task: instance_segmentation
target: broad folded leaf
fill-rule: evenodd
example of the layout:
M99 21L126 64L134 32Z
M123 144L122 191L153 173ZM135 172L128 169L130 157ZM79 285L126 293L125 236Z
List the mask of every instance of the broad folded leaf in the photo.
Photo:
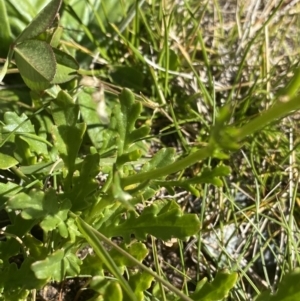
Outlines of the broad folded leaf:
M62 1L63 0L53 0L47 4L30 23L17 38L14 43L19 43L32 38L36 37L43 32L49 27L51 26L60 8Z
M26 84L31 90L40 91L47 89L50 85L50 83L54 78L56 71L56 61L55 56L51 47L46 42L38 40L27 40L15 46L15 58L17 66L23 79Z
M53 50L56 60L57 64L57 68L56 73L52 81L51 80L51 84L59 84L64 83L71 80L77 76L77 71L79 68L79 66L76 60L71 56L66 53L54 48L51 49Z

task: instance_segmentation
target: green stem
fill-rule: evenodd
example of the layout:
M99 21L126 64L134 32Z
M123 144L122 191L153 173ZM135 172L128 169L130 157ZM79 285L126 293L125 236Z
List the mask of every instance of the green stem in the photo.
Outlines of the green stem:
M105 265L111 274L112 274L118 279L120 284L124 290L127 294L129 298L128 300L136 301L138 300L129 284L125 279L121 273L115 262L102 244L100 240L105 241L109 241L109 240L88 224L81 219L81 218L70 212L70 214L76 221L79 230L83 236L92 247L94 251L98 257Z
M29 178L18 168L14 166L10 168L12 172L16 175L21 179L24 180L25 183L28 183L29 182Z
M77 73L80 75L87 76L95 76L100 75L104 72L101 70L96 70L92 69L94 70L79 69L78 71L77 69Z
M287 101L281 100L279 99L277 103L272 107L266 111L265 111L259 116L248 123L241 128L238 133L238 137L239 141L243 140L243 139L257 131L261 129L270 123L275 121L289 114L293 111L300 109L300 97L297 95Z
M213 145L210 144L205 147L191 154L186 157L175 162L167 166L162 167L148 172L143 173L139 173L122 179L122 183L123 187L134 184L143 182L148 180L155 179L183 170L192 165L213 155L215 148Z

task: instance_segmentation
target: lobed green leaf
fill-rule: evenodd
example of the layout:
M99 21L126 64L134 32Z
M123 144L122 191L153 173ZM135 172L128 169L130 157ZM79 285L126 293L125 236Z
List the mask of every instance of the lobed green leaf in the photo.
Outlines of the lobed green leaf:
M68 191L72 188L72 181L73 173L75 170L75 163L78 153L79 149L81 145L86 128L86 124L80 123L82 124L78 124L71 126L66 125L54 126L52 129L52 135L54 140L54 144L58 151L63 161L68 172L65 182L65 190Z
M120 216L118 220L114 220L114 224L106 225L102 225L100 231L109 237L118 236L124 237L125 241L129 241L132 234L134 234L137 239L145 240L147 233L163 240L168 240L173 237L181 239L184 239L189 236L196 234L200 229L200 224L199 220L195 214L184 214L180 206L173 201L168 201L162 200L156 202L143 210L139 217L134 214L129 214L126 220L124 222Z

